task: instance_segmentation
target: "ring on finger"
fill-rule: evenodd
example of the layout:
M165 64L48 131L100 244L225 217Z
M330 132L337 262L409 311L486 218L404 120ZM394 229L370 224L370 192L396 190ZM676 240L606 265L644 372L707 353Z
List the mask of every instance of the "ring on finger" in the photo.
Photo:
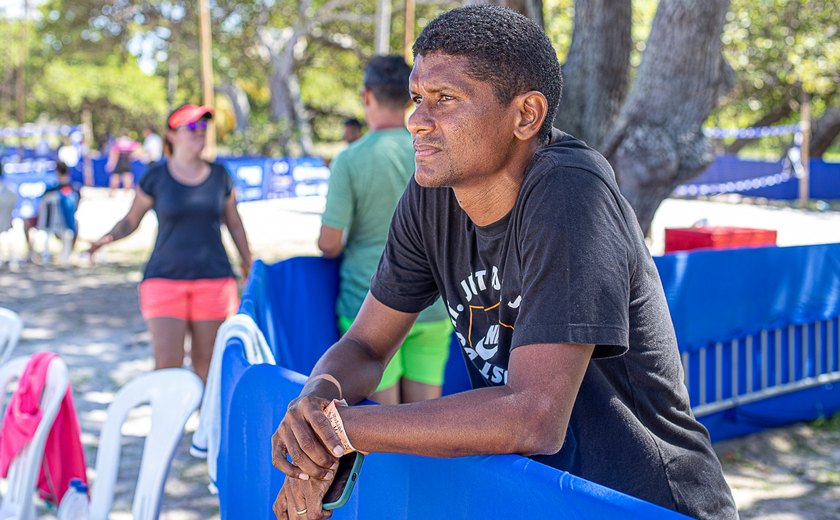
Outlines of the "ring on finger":
M308 509L306 507L299 511L295 509L296 514L299 515L303 515L307 513Z

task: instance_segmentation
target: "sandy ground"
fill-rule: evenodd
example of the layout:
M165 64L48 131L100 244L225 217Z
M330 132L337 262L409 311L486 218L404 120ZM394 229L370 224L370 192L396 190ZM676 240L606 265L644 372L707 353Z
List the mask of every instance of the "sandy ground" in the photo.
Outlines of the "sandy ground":
M150 249L155 230L155 218L149 214L136 234L97 255L95 266L79 254L74 255L69 265L35 265L23 262L16 270L0 266L0 305L20 313L26 325L17 356L45 350L57 351L68 363L90 469L94 466L96 448L106 409L119 387L152 367L148 335L137 304L136 289L143 260ZM786 520L840 518L840 420L830 420L769 431L716 445L743 518ZM752 226L777 229L779 245L840 242L840 213L806 211L733 202L667 200L655 218L650 247L654 253L662 252L663 228L688 226L704 218L712 225ZM301 199L251 202L239 206L256 257L273 261L295 255L314 254L322 199ZM188 455L189 440L196 423L193 417L177 450L166 487L161 519L182 520L218 518L218 500L207 491L206 463ZM80 238L77 251L105 232L124 214L132 198L127 192L110 198L105 191L86 189L79 212ZM138 436L148 427L148 410L139 410L127 425L112 519L128 518L144 439ZM12 231L13 247L21 258L23 251L20 228ZM50 512L39 506L39 516L54 518ZM56 254L60 246L54 239L50 245Z

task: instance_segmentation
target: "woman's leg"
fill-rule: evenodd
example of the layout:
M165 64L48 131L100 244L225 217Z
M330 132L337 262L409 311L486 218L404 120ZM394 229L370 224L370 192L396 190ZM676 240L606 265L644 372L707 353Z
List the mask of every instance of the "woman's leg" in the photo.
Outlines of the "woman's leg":
M129 171L130 172L125 172L121 174L122 187L126 189L132 189L134 184L134 178L133 173Z
M223 321L224 320L208 320L206 321L189 321L189 327L191 338L191 349L190 353L192 362L193 371L206 383L210 363L217 332Z
M162 318L151 318L147 320L148 326L151 334L155 369L170 368L182 368L184 357L184 344L187 327L187 321L179 319L164 317Z

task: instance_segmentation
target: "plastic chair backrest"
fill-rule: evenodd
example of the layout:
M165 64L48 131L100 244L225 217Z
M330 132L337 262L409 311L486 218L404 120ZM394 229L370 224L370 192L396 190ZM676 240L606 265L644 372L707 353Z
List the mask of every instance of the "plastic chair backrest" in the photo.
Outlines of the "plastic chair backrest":
M9 230L12 226L13 213L17 203L17 192L11 185L7 185L0 181L0 234L1 234Z
M18 314L8 309L0 307L0 366L4 365L11 355L19 340L23 327L22 321Z
M56 234L62 239L62 260L67 260L72 252L73 240L73 232L68 228L61 211L60 199L60 195L56 190L45 194L41 199L39 203L39 210L36 228L44 233L44 240L43 238L44 249L42 255L44 261L49 262L51 257L49 247L49 239L51 234Z
M12 382L20 378L29 360L29 356L23 356L6 361L0 365L0 392L3 392L0 396L0 427L2 427L2 421L7 403L7 397L10 397L9 388Z
M58 233L62 232L66 227L60 212L59 199L60 195L56 190L45 194L40 200L36 228L43 231Z
M149 403L152 413L150 430L146 439L132 506L132 515L135 520L152 520L158 518L164 487L174 451L182 434L187 420L200 403L203 390L202 381L191 371L183 369L162 369L142 375L121 388L108 408L106 421L101 433L95 468L96 479L92 489L89 519L94 520L107 520L112 505L119 464L122 437L121 428L130 411L138 406Z
M37 479L41 467L46 441L67 389L69 378L66 364L59 358L54 358L48 367L47 380L41 398L42 418L32 439L11 463L7 476L8 492L3 498L0 507L0 519L36 520L33 497ZM15 375L19 379L29 358L19 358L3 367L3 378L7 381L13 379L6 374L18 371Z

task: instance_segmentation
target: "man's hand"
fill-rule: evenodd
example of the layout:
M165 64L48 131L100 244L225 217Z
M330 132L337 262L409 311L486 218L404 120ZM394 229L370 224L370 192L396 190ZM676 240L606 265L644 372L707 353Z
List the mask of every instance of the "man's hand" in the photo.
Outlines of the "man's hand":
M331 481L334 477L334 470L337 460L345 453L340 440L333 430L323 411L331 401L325 399L306 395L293 400L289 405L285 416L272 437L272 461L274 466L293 479ZM291 463L286 459L287 453L291 458Z
M273 509L278 520L320 520L332 517L332 511L322 511L322 504L323 498L332 482L332 478L328 480L314 480L304 481L287 477L275 501ZM331 469L333 475L338 466L337 461Z

